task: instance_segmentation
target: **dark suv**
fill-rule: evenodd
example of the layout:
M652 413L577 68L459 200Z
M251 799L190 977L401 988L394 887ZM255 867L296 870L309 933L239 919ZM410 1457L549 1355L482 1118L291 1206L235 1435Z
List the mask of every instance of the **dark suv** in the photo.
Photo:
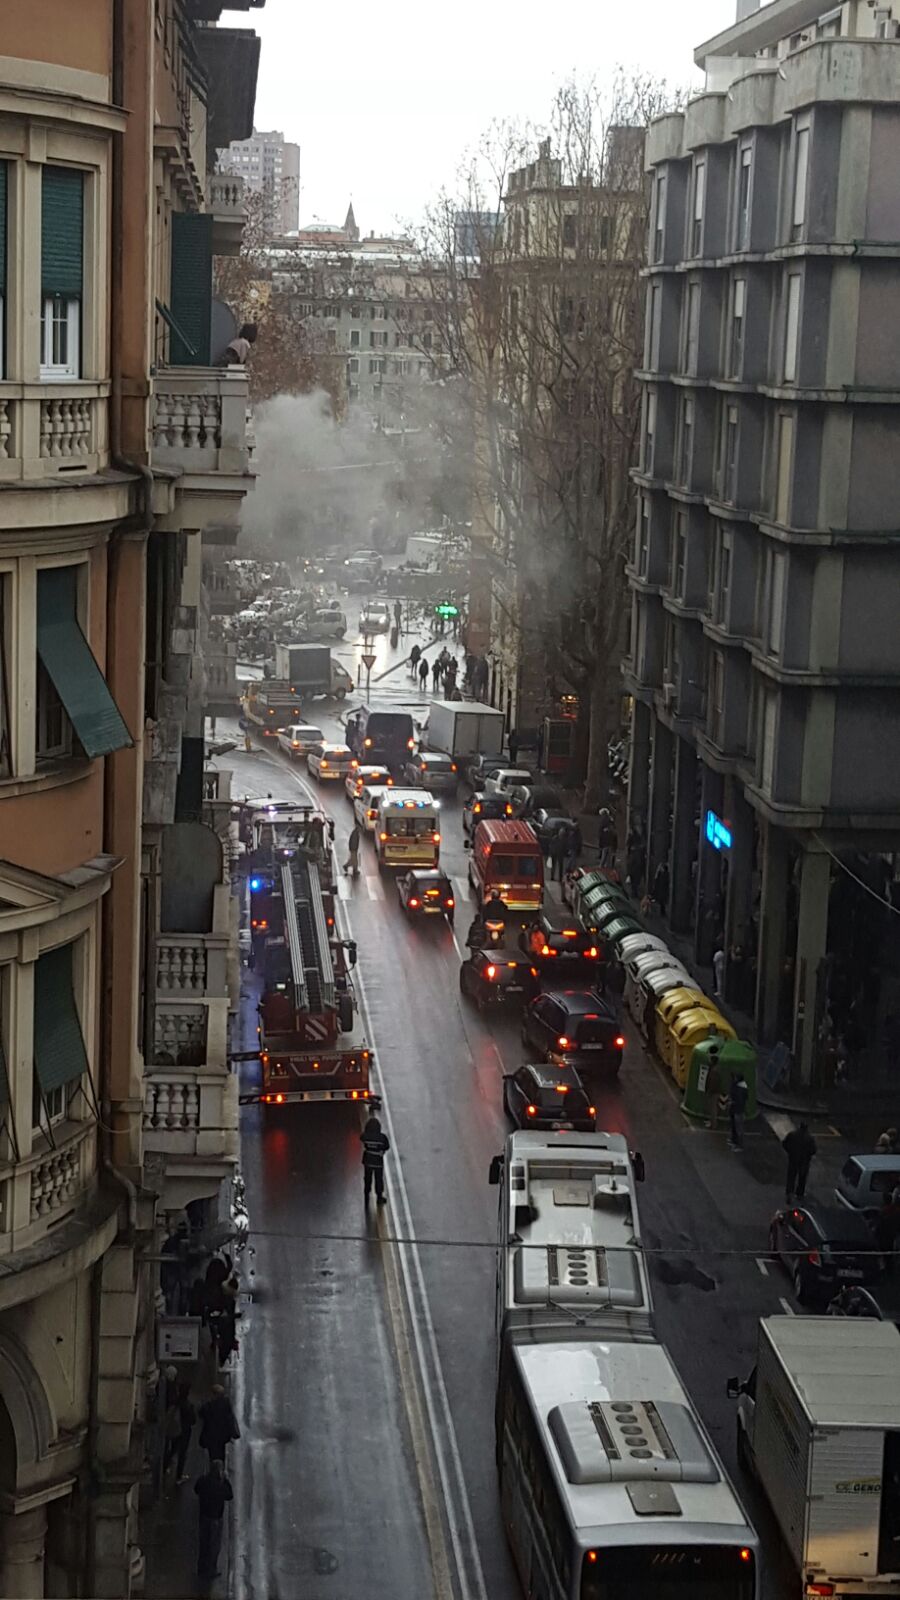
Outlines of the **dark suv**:
M503 1077L503 1103L507 1113L517 1126L524 1128L565 1129L593 1133L596 1126L596 1108L590 1104L578 1074L572 1066L543 1063L525 1065Z
M537 996L523 1014L522 1039L525 1046L535 1048L545 1059L576 1065L582 1073L592 1077L613 1077L619 1074L625 1042L613 1008L593 990L555 990Z
M580 980L589 985L598 985L600 963L604 955L598 936L586 929L572 913L552 907L540 912L534 923L524 928L520 936L520 946L544 978L554 982Z

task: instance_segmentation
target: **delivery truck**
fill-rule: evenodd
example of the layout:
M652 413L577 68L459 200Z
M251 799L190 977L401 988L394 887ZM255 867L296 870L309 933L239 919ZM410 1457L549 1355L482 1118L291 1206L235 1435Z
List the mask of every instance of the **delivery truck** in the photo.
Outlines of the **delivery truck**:
M757 1477L768 1498L798 1572L797 1596L900 1595L900 1335L894 1323L859 1317L770 1316L759 1321L757 1364L747 1380L729 1379L728 1395L738 1400L737 1443L740 1464Z
M331 653L328 645L312 643L275 644L275 679L288 684L298 697L330 693L331 684Z
M429 749L445 753L454 758L470 756L476 754L499 755L503 747L505 728L505 714L480 703L433 701L429 711L427 744Z

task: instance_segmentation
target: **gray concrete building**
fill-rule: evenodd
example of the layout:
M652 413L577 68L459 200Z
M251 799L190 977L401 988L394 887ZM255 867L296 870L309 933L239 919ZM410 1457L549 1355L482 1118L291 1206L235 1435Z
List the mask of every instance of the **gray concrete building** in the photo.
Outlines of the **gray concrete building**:
M648 883L663 891L670 923L693 936L700 960L725 940L728 997L755 1013L760 1039L790 1045L796 1075L817 1082L830 1074L828 1035L853 1031L860 1060L869 1060L900 985L891 968L888 899L900 844L900 187L900 5L842 4L822 15L821 0L774 0L762 10L740 3L737 23L695 52L708 86L680 112L651 125L646 153L653 194L648 252L643 417L635 546L631 563L632 629L624 680L635 700L628 819L646 829ZM856 889L847 868L875 894Z
M254 129L250 138L234 141L219 152L219 171L241 176L247 188L266 197L268 222L272 238L297 232L299 225L300 146L286 139L280 131L258 131Z

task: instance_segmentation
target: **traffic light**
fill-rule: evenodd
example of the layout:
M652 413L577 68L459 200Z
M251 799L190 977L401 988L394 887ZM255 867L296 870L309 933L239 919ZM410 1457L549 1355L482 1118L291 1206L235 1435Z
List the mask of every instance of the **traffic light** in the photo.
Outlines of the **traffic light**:
M434 606L434 614L447 620L459 615L459 608L454 604L450 602L443 602Z

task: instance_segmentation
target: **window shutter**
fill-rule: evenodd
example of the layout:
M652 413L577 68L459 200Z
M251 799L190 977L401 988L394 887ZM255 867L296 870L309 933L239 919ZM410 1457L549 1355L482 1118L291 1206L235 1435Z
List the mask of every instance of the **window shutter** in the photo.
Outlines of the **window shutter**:
M0 296L5 295L6 287L7 224L7 177L8 165L6 161L0 161Z
M45 1096L61 1086L81 1078L89 1069L88 1061L74 995L72 945L65 945L39 956L35 970L34 1020L34 1060L39 1082Z
M172 316L197 353L192 355L177 335L173 334L170 341L170 359L173 365L209 366L211 362L210 349L210 332L212 303L212 238L213 216L208 214L175 213L172 218L172 249L170 305Z
M78 624L76 612L76 580L74 568L54 568L40 571L38 575L37 633L38 654L52 682L87 756L93 759L130 746L132 740L88 643Z
M59 295L69 298L81 298L83 289L84 199L84 174L73 169L44 165L42 175L41 225L41 285L43 295Z

